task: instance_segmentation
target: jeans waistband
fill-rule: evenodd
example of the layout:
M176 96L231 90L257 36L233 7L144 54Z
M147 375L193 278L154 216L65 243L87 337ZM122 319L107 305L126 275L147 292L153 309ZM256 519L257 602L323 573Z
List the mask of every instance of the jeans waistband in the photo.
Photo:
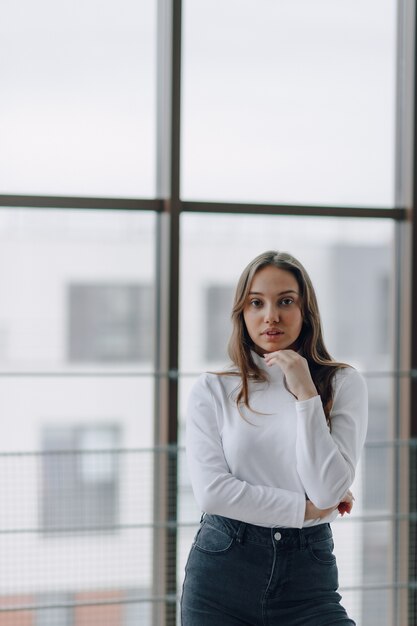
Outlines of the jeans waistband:
M303 548L310 544L328 539L332 537L332 533L330 525L326 523L300 529L296 528L278 527L280 526L270 528L254 525L218 515L204 514L202 517L202 523L218 529L234 538L240 543L251 542L266 545L271 545L271 541L279 542L280 546Z

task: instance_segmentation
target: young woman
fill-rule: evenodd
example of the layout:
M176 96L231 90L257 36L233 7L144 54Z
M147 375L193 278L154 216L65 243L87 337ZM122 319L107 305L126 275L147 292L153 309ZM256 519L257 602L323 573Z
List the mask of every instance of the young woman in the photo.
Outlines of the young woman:
M332 360L323 342L318 305L310 278L300 262L287 253L271 251L258 256L244 270L237 286L232 315L233 329L228 351L234 366L226 372L204 374L197 381L190 394L187 418L187 458L195 498L204 513L187 562L181 606L182 626L307 626L354 625L341 604L330 523L341 512L350 512L353 496L349 491L366 434L367 420L367 394L364 381L355 369Z

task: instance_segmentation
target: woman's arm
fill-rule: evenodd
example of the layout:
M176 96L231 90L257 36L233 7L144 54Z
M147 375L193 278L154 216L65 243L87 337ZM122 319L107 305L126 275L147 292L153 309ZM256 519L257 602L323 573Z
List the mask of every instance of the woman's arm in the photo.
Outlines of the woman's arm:
M204 375L198 379L190 394L187 413L186 446L189 472L195 497L201 509L206 513L217 514L253 524L302 528L305 519L306 507L305 495L299 493L268 486L252 485L245 481L239 480L231 474L223 452L215 400L211 391L208 376Z
M297 470L309 498L319 510L339 505L354 480L356 466L365 440L367 427L367 391L364 379L354 368L346 368L336 373L335 390L331 415L331 433L327 425L320 397L316 396L310 399L296 403L297 417L297 435L296 448Z

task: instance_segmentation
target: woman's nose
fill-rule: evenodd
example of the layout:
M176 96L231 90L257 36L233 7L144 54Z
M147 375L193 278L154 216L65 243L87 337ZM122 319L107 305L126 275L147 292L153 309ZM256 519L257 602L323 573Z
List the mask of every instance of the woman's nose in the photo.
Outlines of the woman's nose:
M277 307L273 306L270 306L265 308L265 318L264 318L266 323L270 323L279 322L279 311Z

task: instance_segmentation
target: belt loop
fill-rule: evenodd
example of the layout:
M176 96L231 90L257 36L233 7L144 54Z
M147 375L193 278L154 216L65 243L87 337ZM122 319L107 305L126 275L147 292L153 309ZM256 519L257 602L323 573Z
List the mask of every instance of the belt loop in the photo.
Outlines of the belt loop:
M236 535L236 539L238 543L242 544L243 543L243 539L247 524L243 522L242 521L239 525Z
M206 515L204 511L201 515L200 521L200 525L202 523L205 516Z
M299 529L299 540L300 550L302 550L306 548L308 543L307 540L306 533L304 532L304 528L300 528L302 529Z

